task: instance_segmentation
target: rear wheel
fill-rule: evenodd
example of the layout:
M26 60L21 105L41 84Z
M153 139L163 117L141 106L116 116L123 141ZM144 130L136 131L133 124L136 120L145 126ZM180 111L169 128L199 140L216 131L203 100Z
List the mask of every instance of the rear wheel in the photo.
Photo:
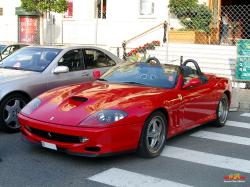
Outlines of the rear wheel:
M219 127L220 127L224 126L227 120L228 115L229 111L229 103L228 98L226 94L223 94L222 98L221 98L219 103L217 107L217 119L215 121L215 125Z
M151 114L146 121L143 128L140 140L138 151L139 155L144 157L151 158L158 156L162 151L165 145L166 137L167 120L163 113L157 111Z
M26 97L20 94L11 94L3 99L0 105L0 127L4 130L8 132L18 132L20 128L20 125L17 118L17 115L26 104L28 103L29 99Z

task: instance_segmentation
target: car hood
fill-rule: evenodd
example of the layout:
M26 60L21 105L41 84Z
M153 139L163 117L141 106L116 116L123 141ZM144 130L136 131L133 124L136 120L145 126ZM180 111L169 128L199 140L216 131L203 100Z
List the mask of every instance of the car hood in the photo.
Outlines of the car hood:
M0 84L6 83L12 81L13 81L24 78L30 78L30 76L38 72L26 71L22 70L18 70L6 69L0 68Z
M126 109L135 107L135 105L140 107L150 105L150 103L154 101L161 92L163 92L163 89L157 88L148 87L125 84L118 84L102 82L96 81L97 82L83 84L79 85L74 85L51 91L45 93L39 96L42 100L41 104L29 117L37 120L51 123L63 125L76 126L89 116L95 113L104 109L117 109L126 111Z

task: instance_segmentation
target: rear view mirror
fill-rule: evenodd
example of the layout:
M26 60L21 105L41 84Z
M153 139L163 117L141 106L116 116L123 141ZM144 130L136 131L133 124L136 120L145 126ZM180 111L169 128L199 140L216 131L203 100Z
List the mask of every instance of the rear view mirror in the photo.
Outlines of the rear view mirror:
M69 68L66 66L57 66L53 71L54 74L66 73L69 72Z
M187 83L183 86L183 90L184 89L191 87L195 87L198 86L202 84L201 80L198 78L193 78L189 80L188 83Z
M99 79L101 76L101 72L98 70L94 70L93 72L93 76L94 80Z

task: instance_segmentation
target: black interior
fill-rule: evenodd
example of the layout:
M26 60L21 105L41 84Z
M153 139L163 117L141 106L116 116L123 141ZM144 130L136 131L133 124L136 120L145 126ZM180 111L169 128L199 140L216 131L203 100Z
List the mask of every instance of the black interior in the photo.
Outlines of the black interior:
M181 67L183 76L184 76L184 81L188 81L193 78L199 78L202 82L204 84L208 82L208 78L203 74L198 64L195 60L191 59L188 59L182 63ZM197 69L190 68L192 67L187 66L188 63L192 63L195 67Z

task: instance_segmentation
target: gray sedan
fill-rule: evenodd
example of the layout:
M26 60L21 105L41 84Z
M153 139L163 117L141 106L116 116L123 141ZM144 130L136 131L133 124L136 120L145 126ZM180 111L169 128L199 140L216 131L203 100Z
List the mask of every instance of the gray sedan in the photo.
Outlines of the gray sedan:
M99 47L87 46L59 47L31 46L20 49L0 62L0 127L4 130L10 132L15 132L19 130L19 124L17 120L17 114L31 99L45 91L56 87L70 84L87 82L94 80L94 71L98 70L103 73L113 66L121 62L121 59L104 49L98 48Z

